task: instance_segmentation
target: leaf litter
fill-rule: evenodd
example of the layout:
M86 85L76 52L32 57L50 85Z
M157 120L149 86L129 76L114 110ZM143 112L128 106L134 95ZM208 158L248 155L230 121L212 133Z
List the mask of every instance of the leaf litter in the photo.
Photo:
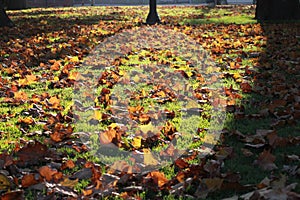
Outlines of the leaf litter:
M70 101L61 93L55 94L54 90L66 91L74 86L74 82L79 74L75 71L93 47L97 45L104 38L117 33L121 30L141 26L142 14L129 8L111 7L106 11L102 10L94 24L78 24L48 16L26 19L27 14L22 11L11 12L13 19L18 19L20 25L11 29L1 28L1 44L0 59L1 77L0 82L1 106L5 109L1 114L1 144L0 167L0 183L1 199L23 199L32 192L38 199L55 198L67 199L88 198L100 198L116 196L125 199L133 198L142 199L141 192L147 191L146 198L163 198L163 195L196 199L209 197L220 191L232 190L242 199L299 199L299 193L293 191L297 188L297 183L289 182L292 176L299 177L299 157L297 153L286 155L278 155L275 150L291 146L297 148L300 140L298 135L281 134L285 127L296 126L299 118L299 52L297 48L298 44L299 24L288 25L236 24L217 24L179 25L180 16L162 15L163 22L167 24L164 28L180 31L192 37L210 52L212 58L218 63L223 77L234 81L224 87L226 97L227 111L239 120L272 119L267 126L257 128L253 134L235 129L224 131L220 144L214 149L215 154L207 158L198 158L196 151L176 160L172 166L175 170L171 177L162 170L133 173L135 167L125 162L108 169L89 158L77 156L75 152L86 153L88 149L79 138L80 132L75 132L72 123L79 118L72 110L73 106L87 111L92 107L85 107L82 102L76 102L72 105L67 105L65 101ZM138 161L140 151L144 152L144 157L139 163L154 163L158 162L150 152L149 148L177 137L177 130L170 124L163 125L164 138L152 132L152 137L145 137L152 129L150 119L159 118L163 113L170 119L176 118L176 112L171 110L162 110L158 116L140 105L130 107L128 111L130 118L140 124L142 131L128 141L122 141L124 130L117 125L110 123L111 114L102 111L100 107L94 110L90 123L108 123L107 128L99 138L102 143L112 142L122 148L136 150L136 156ZM236 157L237 149L226 144L227 139L233 138L243 145L241 154L262 170L268 171L267 176L260 182L248 184L241 183L243 175L237 171L231 172L224 169L224 163ZM127 80L123 70L108 71L99 80L99 84L106 85L95 103L107 107L111 104L110 90L115 83L121 79L125 84ZM149 96L157 99L162 105L172 101L174 96L165 88L159 86L132 95L132 99L139 100ZM67 9L52 9L50 13L70 15L79 14L79 18L94 12L84 8L69 8ZM262 101L249 103L258 108L257 113L246 113L247 97L250 93L264 97ZM176 70L185 77L197 76L198 81L203 81L201 74L187 68L180 68ZM138 55L139 60L158 60L159 53L150 50ZM200 102L207 102L209 91L200 90L195 93ZM236 8L226 8L237 15L250 8L241 6ZM177 153L172 145L160 154L169 155ZM56 19L63 23L65 28L57 31ZM125 61L116 58L115 65L119 66ZM105 11L111 20L101 20ZM166 58L175 59L171 52L166 52ZM95 101L95 96L87 93L86 98ZM206 9L201 7L189 7L192 11ZM286 160L282 167L277 161L282 159ZM43 13L43 10L35 9L33 13ZM270 56L263 51L267 46ZM170 12L166 6L161 12ZM132 79L137 82L141 77L137 76ZM284 50L275 45L285 45ZM164 60L162 64L170 64L168 60ZM268 31L268 36L264 35L264 31ZM120 20L119 15L126 18ZM145 8L140 10L146 12Z

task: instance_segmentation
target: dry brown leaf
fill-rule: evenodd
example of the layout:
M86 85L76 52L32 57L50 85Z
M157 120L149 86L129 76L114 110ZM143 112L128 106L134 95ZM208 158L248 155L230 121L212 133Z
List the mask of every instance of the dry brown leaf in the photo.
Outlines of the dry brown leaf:
M45 178L48 182L52 180L54 175L58 173L59 172L55 169L52 169L48 166L43 166L39 168L39 172L41 176Z
M21 180L21 184L23 188L30 187L28 186L34 185L42 181L41 176L38 174L27 174L23 176Z
M274 163L274 162L276 158L275 156L271 154L270 150L265 150L261 153L260 153L257 159L257 160L253 161L255 162L253 163L257 165L264 170L271 171L275 169L277 169L277 167Z

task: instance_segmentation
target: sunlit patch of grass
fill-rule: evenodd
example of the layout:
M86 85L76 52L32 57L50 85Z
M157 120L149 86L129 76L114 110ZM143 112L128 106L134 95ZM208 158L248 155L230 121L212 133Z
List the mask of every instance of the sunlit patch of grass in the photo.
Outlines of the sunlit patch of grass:
M173 99L172 101L160 102L151 97L151 93L155 92L159 82L152 82L142 76L151 78L158 71L154 70L152 65L157 65L166 70L174 73L179 69L188 73L191 69L185 60L178 55L174 55L168 50L160 50L152 53L150 50L143 49L141 50L135 50L129 54L117 59L122 63L116 67L112 67L95 72L100 74L104 71L114 70L121 75L120 80L126 79L131 82L124 87L118 83L109 89L113 105L109 105L106 109L100 102L96 102L100 113L110 113L110 109L114 109L114 104L125 113L129 111L127 106L133 107L142 106L144 113L163 111L167 110L174 112L174 117L170 119L162 116L162 120L159 124L155 124L153 128L166 126L167 122L173 126L178 133L178 137L176 137L176 148L182 150L194 148L199 148L204 140L192 141L194 135L203 139L206 132L197 133L198 129L205 129L210 127L210 118L211 106L204 105L200 105L194 100L190 99L185 101ZM101 121L101 119L95 120L96 125L89 125L88 119L93 119L94 111L90 110L82 113L80 113L82 121L77 122L75 127L76 131L82 131L91 133L90 139L87 140L94 155L100 156L103 163L113 163L120 160L130 160L121 151L108 148L104 145L99 143L99 133L106 130L113 124L118 124L117 116L112 116L117 120L110 120ZM134 128L124 120L124 117L131 121L128 114L125 116L121 116L128 130L121 140L130 150L132 147L133 138L137 138L138 128ZM166 148L167 144L159 144L158 140L154 145L150 146L153 152L159 153ZM196 80L194 81L186 81L185 84L189 84L191 88L195 89L201 86ZM94 89L97 95L101 95L101 91L107 86L103 84ZM189 109L199 110L203 109L203 117L199 111L198 115L189 113ZM161 138L164 140L169 140L161 129ZM214 72L214 68L210 66L205 70L210 73ZM144 98L134 98L138 95L142 95ZM117 106L120 101L127 105L120 104L120 108ZM161 72L155 75L161 76ZM136 146L138 149L143 147ZM169 63L164 65L161 63ZM135 123L139 123L137 120Z
M184 19L182 23L182 25L189 25L204 24L208 24L212 23L219 24L233 24L231 23L238 24L242 24L257 23L257 19L256 21L253 17L246 15L241 15L239 16L234 16L236 17L229 16L225 16L218 18L213 18L195 19Z

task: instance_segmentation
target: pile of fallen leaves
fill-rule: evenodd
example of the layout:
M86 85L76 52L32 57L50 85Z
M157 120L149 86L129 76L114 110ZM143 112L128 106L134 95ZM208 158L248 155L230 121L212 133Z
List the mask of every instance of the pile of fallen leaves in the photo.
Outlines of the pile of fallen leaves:
M166 195L174 198L195 199L206 198L219 199L225 197L248 199L300 199L299 188L294 180L300 175L298 146L300 142L299 129L300 107L299 75L300 67L300 28L299 23L287 24L220 24L180 25L181 16L161 15L162 19L166 25L159 26L181 32L194 39L207 49L222 73L221 77L228 82L224 87L228 115L232 117L232 125L225 128L219 144L210 157L199 158L197 151L176 160L168 169L146 170L140 173L134 173L130 170L131 166L124 162L120 170L118 166L111 168L103 165L89 157L78 157L77 154L85 154L90 150L80 139L80 133L74 131L74 123L78 118L71 107L77 106L66 93L74 86L77 74L76 70L93 48L105 38L114 35L122 30L140 26L147 9L142 6L139 12L134 8L109 7L92 9L82 8L51 9L11 12L12 17L19 26L12 28L0 28L0 63L1 73L0 82L1 126L0 183L1 199L22 199L26 198L49 199L100 199L104 197L130 199L163 199ZM253 166L247 174L260 173L267 176L260 181L256 182L244 180L247 175L226 166L233 160L237 166L239 159L243 159ZM238 129L238 123L250 125L263 120L262 126L257 125L252 132L244 132ZM132 117L146 124L148 119L135 107L130 113ZM108 83L116 73L101 77L100 82ZM108 102L108 93L104 90L99 101L103 103ZM250 8L238 7L239 13L230 8L234 17ZM163 7L162 12L167 13L171 10L185 8ZM160 90L152 96L166 95L167 91ZM96 112L95 116L96 122L100 114ZM285 148L294 153L285 153ZM202 7L194 7L200 11ZM226 192L226 196L219 194Z

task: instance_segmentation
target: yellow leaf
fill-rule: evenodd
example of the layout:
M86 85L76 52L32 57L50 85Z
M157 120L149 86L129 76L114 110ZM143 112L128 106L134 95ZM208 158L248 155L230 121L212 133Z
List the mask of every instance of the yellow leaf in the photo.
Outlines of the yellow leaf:
M124 70L120 70L119 73L120 76L123 76L126 72Z
M135 148L140 148L142 143L141 144L142 138L141 136L138 136L134 138L133 139L131 143Z
M95 110L94 113L94 118L97 120L101 120L102 118L102 114L99 110Z
M186 71L186 73L188 76L189 77L190 77L194 74L190 71Z
M70 62L75 62L73 63L79 62L79 60L78 56L74 56L69 59Z
M135 75L132 79L135 83L139 82L140 78L137 74L136 77Z
M147 96L147 94L145 90L143 88L141 92L143 97Z
M27 81L24 77L24 79L19 79L19 82L18 82L20 86L22 86L27 85Z
M108 126L108 127L112 129L116 128L117 126L118 128L118 124L117 123L113 123Z
M73 72L69 73L68 79L69 78L71 80L76 80L79 74L79 72Z
M144 164L147 165L158 165L159 163L159 162L153 155L149 149L143 149L144 155Z
M59 81L59 77L55 76L53 80L55 81Z
M153 126L151 122L146 125L139 125L140 130L144 133L148 133L150 130L150 132L154 132L155 133L159 131L155 126Z

